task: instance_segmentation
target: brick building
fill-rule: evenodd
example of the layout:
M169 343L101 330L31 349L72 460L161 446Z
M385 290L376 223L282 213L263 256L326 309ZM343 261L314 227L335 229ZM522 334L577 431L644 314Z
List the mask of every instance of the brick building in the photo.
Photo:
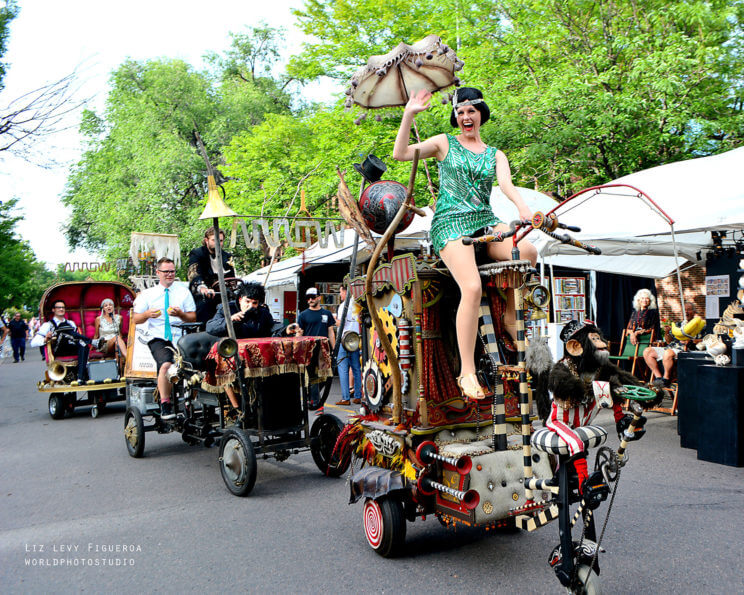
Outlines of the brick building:
M656 281L657 297L660 319L667 319L672 322L678 322L683 319L683 315L678 286L676 273ZM703 318L705 314L705 283L706 267L702 265L694 265L681 273L684 296L685 302L692 301L695 306L695 312Z

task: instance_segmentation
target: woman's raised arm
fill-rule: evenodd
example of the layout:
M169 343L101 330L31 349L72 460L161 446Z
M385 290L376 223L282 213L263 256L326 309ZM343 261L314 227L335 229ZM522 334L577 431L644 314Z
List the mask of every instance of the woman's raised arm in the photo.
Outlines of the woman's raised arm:
M422 90L413 94L406 105L395 141L393 152L393 158L399 161L412 161L416 149L420 150L419 159L434 157L441 161L446 155L446 146L444 142L447 138L443 135L438 135L419 143L410 145L410 133L415 115L429 108L432 95L427 90Z

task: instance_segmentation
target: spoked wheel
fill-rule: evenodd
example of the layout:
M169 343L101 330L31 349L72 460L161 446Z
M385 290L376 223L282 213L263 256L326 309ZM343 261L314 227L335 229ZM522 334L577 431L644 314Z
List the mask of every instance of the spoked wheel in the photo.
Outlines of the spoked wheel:
M348 459L344 461L339 461L338 458L333 456L333 451L338 437L344 426L340 419L333 415L329 414L324 414L316 418L311 428L310 434L311 440L311 452L313 459L321 472L331 477L338 477L344 473L348 467L350 461Z
M58 420L63 418L65 413L65 406L63 397L60 395L54 394L49 397L48 406L49 413L52 419Z
M406 529L406 521L404 516L403 505L399 499L391 497L385 497L378 499L368 499L365 504L363 515L365 535L370 546L374 549L376 553L384 557L393 557L399 554L405 541Z
M583 564L578 566L577 573L577 583L575 588L571 589L571 593L579 595L601 595L602 591L599 577L595 574L594 570L587 565Z
M125 441L128 452L131 457L138 458L143 456L145 444L145 436L144 425L141 413L138 409L130 407L126 410L124 421L124 431Z
M241 428L230 428L223 434L220 445L219 458L221 474L227 489L234 495L243 497L248 495L252 490L256 481L257 467L255 452L252 444L248 436Z

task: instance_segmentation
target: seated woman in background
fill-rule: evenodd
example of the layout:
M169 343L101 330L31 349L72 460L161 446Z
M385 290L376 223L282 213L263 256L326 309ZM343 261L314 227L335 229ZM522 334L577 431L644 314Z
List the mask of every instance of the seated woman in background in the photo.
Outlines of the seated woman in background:
M126 353L126 345L121 335L122 316L114 313L114 303L112 299L107 298L102 301L101 306L101 314L95 319L94 328L94 339L103 339L105 342L99 350L106 355L114 354L117 346L123 358Z
M638 344L640 335L647 334L659 329L659 316L655 297L650 290L644 288L635 293L633 300L634 311L630 319L626 328L626 338L634 345Z

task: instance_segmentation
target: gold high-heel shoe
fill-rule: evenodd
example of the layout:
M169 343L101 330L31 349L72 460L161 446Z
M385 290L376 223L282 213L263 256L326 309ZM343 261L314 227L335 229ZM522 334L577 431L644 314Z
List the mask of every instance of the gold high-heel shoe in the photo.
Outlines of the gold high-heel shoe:
M486 396L479 382L475 373L471 373L457 378L457 383L464 397L471 400L482 400Z

